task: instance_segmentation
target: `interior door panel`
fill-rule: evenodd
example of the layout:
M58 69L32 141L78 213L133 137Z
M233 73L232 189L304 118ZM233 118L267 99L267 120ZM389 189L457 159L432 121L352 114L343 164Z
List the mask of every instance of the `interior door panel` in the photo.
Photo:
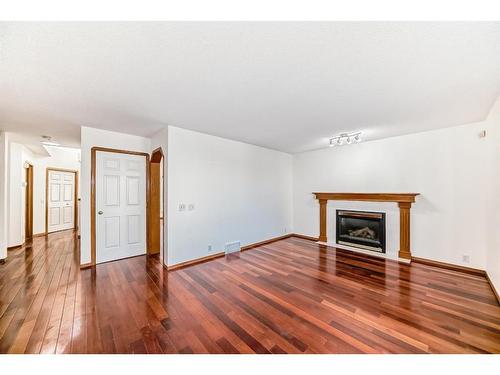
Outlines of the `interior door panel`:
M70 172L57 170L48 170L48 190L47 213L48 217L47 224L47 230L49 233L57 231L71 229L75 227L75 185L76 181L74 172Z
M139 255L146 253L146 161L144 156L98 151L96 155L96 215L95 219L96 225L96 263L100 263L113 260Z

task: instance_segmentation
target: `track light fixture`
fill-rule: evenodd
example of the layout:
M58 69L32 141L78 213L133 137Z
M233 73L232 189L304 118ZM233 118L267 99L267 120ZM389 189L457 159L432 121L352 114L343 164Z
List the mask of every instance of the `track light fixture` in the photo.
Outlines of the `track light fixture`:
M329 143L330 147L339 146L346 144L350 144L357 143L361 142L361 132L358 132L354 133L342 133L334 137L330 138Z

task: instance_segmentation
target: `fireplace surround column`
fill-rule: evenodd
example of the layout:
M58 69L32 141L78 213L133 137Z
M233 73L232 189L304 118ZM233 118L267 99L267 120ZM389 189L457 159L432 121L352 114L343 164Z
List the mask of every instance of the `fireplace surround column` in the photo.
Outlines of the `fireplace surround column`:
M320 230L319 241L322 242L327 242L327 204L328 200L324 199L319 199L320 209Z
M398 202L399 209L400 213L400 242L399 257L405 259L411 259L410 240L410 213L411 203L407 202Z

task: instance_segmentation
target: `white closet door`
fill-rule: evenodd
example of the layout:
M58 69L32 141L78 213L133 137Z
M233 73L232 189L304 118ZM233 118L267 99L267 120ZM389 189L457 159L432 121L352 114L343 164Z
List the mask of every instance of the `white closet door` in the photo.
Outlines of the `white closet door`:
M145 156L96 151L96 218L96 263L100 263L113 260L139 255L146 253L146 160Z
M75 219L75 173L71 172L66 172L53 170L49 170L48 175L48 198L47 202L48 208L48 218L47 228L49 233L62 230L71 229L75 227L74 217Z

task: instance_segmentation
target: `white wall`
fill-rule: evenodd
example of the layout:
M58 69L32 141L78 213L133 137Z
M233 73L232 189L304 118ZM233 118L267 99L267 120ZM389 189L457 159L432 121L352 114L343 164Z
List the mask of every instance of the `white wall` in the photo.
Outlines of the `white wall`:
M168 131L167 164L168 197L167 208L167 216L168 266L223 251L226 243L239 240L242 246L278 236L291 232L292 196L292 157L288 154L234 141L169 126ZM180 212L178 208L180 203L195 205L195 210ZM207 250L210 244L213 251Z
M87 127L81 127L81 194L80 217L81 221L80 226L81 244L81 264L85 264L91 262L90 235L90 195L91 161L91 149L96 146L124 150L150 153L151 147L151 140L147 138L121 133L108 131Z
M24 188L23 183L24 179L23 172L23 146L17 143L11 142L9 146L9 160L8 183L8 196L7 200L8 210L8 228L7 247L22 245L24 241L24 231L22 225L23 221L22 218L24 210L22 203L23 203L23 196Z
M484 122L462 126L362 143L354 145L326 149L294 155L294 231L301 234L317 236L319 231L319 205L311 193L316 191L333 192L413 192L421 194L411 209L411 249L414 256L485 269L487 259L486 244L486 209L489 203L483 191L492 173L488 157L488 138L479 138L478 133L487 126ZM335 207L387 211L388 257L395 257L399 248L399 220L397 204L360 202L329 202L328 207L328 242L335 243ZM463 262L462 255L470 255L470 263Z
M5 259L7 256L7 236L8 231L7 224L7 211L8 207L7 198L8 184L7 186L8 176L8 134L4 132L0 132L0 259Z
M11 142L9 147L8 194L7 200L8 204L8 246L17 246L25 243L25 217L26 175L24 163L28 162L33 165L33 233L37 234L45 232L45 210L46 168L51 167L75 170L79 172L80 168L78 149L51 147L47 149L51 156L41 156L34 154L23 145L15 142Z
M486 212L486 220L488 224L486 237L487 239L487 257L486 270L491 281L495 287L496 291L500 293L500 97L491 111L487 121L488 125L489 154L490 160L487 172L491 179L484 184L488 188L488 206Z

